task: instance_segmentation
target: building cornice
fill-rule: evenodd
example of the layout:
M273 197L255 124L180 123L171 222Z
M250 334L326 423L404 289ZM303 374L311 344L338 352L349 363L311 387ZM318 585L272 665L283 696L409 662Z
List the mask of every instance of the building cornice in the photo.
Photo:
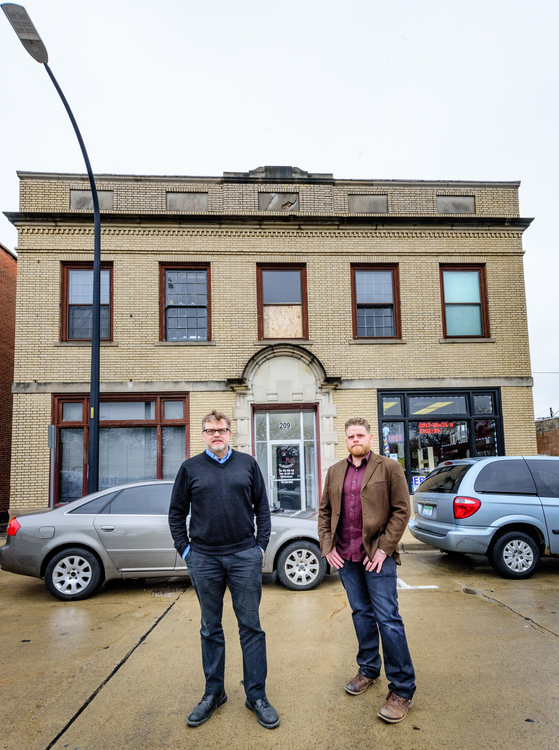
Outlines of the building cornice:
M201 226L223 229L239 226L254 229L280 228L333 230L349 228L382 230L401 227L408 229L461 229L465 228L480 229L512 228L524 231L532 224L533 218L469 215L439 215L417 216L394 215L370 216L351 214L320 214L316 212L302 212L284 214L254 212L234 213L201 213L183 214L163 212L122 213L101 211L101 226L147 226L152 225L167 226ZM85 212L3 212L9 221L17 227L33 225L44 225L59 226L93 224L93 213Z

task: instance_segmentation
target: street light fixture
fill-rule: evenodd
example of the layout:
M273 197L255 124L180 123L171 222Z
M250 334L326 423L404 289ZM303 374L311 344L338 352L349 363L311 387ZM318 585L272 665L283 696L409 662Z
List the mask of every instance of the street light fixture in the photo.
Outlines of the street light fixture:
M79 143L85 163L92 193L94 217L94 256L93 279L92 320L90 396L87 493L97 492L98 488L99 470L99 396L100 362L100 273L101 231L99 201L95 182L88 155L76 121L68 103L48 64L48 53L25 8L17 4L3 3L2 8L18 37L27 51L38 63L43 64L61 99L69 116Z

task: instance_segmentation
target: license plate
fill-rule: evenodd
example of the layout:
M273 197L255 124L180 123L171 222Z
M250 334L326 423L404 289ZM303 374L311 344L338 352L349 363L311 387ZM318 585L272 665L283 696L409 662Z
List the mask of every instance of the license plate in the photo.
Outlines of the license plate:
M433 506L424 505L422 515L428 517L432 517L433 513Z

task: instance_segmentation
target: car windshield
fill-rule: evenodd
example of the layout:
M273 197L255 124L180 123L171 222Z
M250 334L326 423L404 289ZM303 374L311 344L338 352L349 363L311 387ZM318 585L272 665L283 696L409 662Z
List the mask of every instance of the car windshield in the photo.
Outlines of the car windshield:
M425 492L457 494L461 481L473 464L460 464L440 467L426 477L419 487L417 491L421 493Z

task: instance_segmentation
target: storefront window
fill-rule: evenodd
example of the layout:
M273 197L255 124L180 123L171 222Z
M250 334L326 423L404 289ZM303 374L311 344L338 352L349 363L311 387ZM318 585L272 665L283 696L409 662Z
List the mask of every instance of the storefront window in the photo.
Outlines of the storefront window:
M380 419L379 429L381 454L399 461L405 470L411 490L416 488L431 471L444 461L473 457L483 457L504 454L499 388L489 392L463 391L399 392L380 392L378 396ZM390 418L394 415L398 417L397 421Z
M172 393L173 398L155 395L136 398L108 397L100 402L99 461L99 490L130 482L154 479L174 479L180 465L187 455L187 397ZM54 410L58 441L57 462L54 479L56 502L63 503L83 497L87 490L87 457L89 400L87 396L74 397L54 396Z
M468 413L465 396L456 396L443 394L434 396L418 396L409 398L410 416L430 415L435 414L439 415L464 414Z
M383 422L382 428L383 450L385 456L399 462L404 470L406 469L405 456L404 422Z
M497 444L497 433L495 420L485 420L477 419L474 421L475 429L475 435L476 455L479 457L488 457L498 455Z
M382 410L383 416L400 416L403 414L402 407L402 398L398 396L394 397L391 396L387 397L382 397Z

